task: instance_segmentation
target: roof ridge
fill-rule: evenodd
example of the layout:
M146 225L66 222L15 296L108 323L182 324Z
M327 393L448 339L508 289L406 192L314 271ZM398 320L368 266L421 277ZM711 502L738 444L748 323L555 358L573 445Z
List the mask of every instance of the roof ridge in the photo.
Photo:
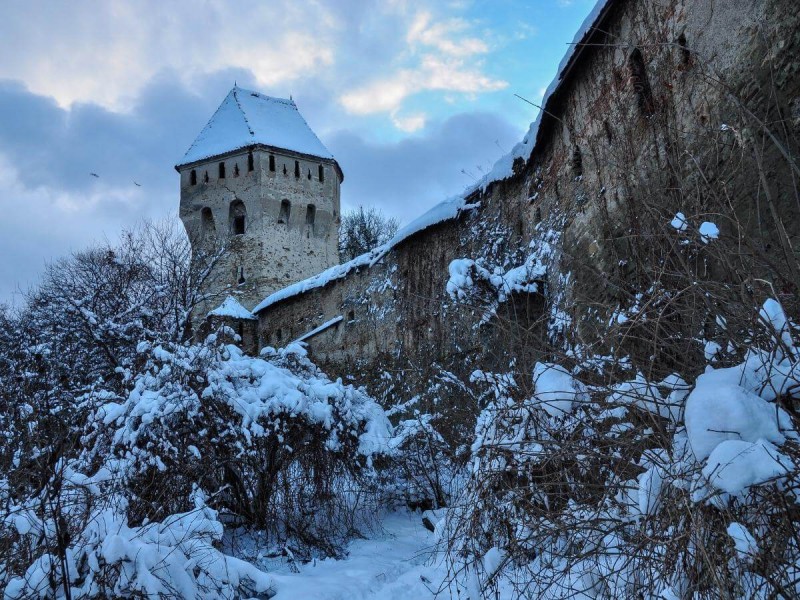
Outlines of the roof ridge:
M238 88L235 86L231 92L247 127L249 132L252 137L255 133L251 126L246 113L238 97L237 93L237 89L244 89L242 88Z

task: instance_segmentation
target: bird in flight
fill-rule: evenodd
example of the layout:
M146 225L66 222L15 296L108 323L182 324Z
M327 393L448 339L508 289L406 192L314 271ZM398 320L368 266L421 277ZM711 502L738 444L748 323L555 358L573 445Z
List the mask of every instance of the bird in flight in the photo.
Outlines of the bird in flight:
M141 187L141 184L135 181L132 182L138 187Z
M99 178L99 175L93 172L90 172L89 174L94 177L97 178Z

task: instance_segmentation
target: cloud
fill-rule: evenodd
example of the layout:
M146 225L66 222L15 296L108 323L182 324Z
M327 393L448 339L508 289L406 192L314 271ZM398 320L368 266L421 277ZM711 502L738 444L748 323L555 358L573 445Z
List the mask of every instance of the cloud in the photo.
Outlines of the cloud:
M422 11L415 15L408 28L406 39L408 46L406 64L388 76L380 76L340 96L340 103L352 114L363 115L386 112L391 114L396 125L395 115L408 97L426 91L454 92L472 95L500 90L508 86L508 82L486 75L483 71L483 62L477 57L489 53L489 47L483 40L467 35L471 25L466 21L458 18L435 21L430 12Z
M353 132L343 131L332 134L325 142L337 157L345 173L345 182L342 189L343 211L361 204L378 206L386 213L406 221L413 219L435 203L462 191L466 187L479 179L507 149L513 146L523 134L498 115L484 112L460 113L439 123L431 123L423 135L407 138L395 143L375 143Z
M0 187L3 191L4 218L0 221L0 302L11 300L14 290L34 284L45 262L105 238L116 239L120 231L146 217L157 218L176 213L179 199L178 179L173 167L227 92L227 82L236 76L243 85L251 85L256 75L243 70L217 72L195 83L196 94L169 71L155 76L130 103L130 110L112 110L94 103L79 103L64 109L53 99L32 92L19 82L0 80ZM343 206L376 205L395 216L408 221L447 196L460 191L479 176L502 153L498 145L509 149L522 133L494 114L477 112L457 115L448 119L426 123L426 114L416 113L394 115L399 127L415 131L426 125L423 134L395 142L378 142L355 130L341 130L321 136L347 174L342 191ZM315 107L326 107L326 92L323 88L299 106L312 125L329 122Z

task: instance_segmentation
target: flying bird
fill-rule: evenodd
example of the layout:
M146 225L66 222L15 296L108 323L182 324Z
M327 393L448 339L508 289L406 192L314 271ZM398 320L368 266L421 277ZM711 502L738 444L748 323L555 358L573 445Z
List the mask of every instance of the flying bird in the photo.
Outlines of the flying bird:
M133 182L136 186L141 187L141 184L137 183L139 182L134 181Z
M99 178L99 175L93 172L90 172L89 174L94 177L97 178Z

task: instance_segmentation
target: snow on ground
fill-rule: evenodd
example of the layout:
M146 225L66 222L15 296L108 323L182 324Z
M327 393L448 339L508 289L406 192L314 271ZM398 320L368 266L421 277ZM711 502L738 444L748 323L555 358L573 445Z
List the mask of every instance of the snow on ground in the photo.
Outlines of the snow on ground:
M299 566L300 573L291 573L287 567L272 572L278 593L274 600L422 600L433 597L445 574L440 555L434 552L435 535L423 527L420 513L398 512L388 514L383 521L380 530L367 539L353 541L349 547L349 555L343 560L328 559ZM446 589L440 597L449 598Z

